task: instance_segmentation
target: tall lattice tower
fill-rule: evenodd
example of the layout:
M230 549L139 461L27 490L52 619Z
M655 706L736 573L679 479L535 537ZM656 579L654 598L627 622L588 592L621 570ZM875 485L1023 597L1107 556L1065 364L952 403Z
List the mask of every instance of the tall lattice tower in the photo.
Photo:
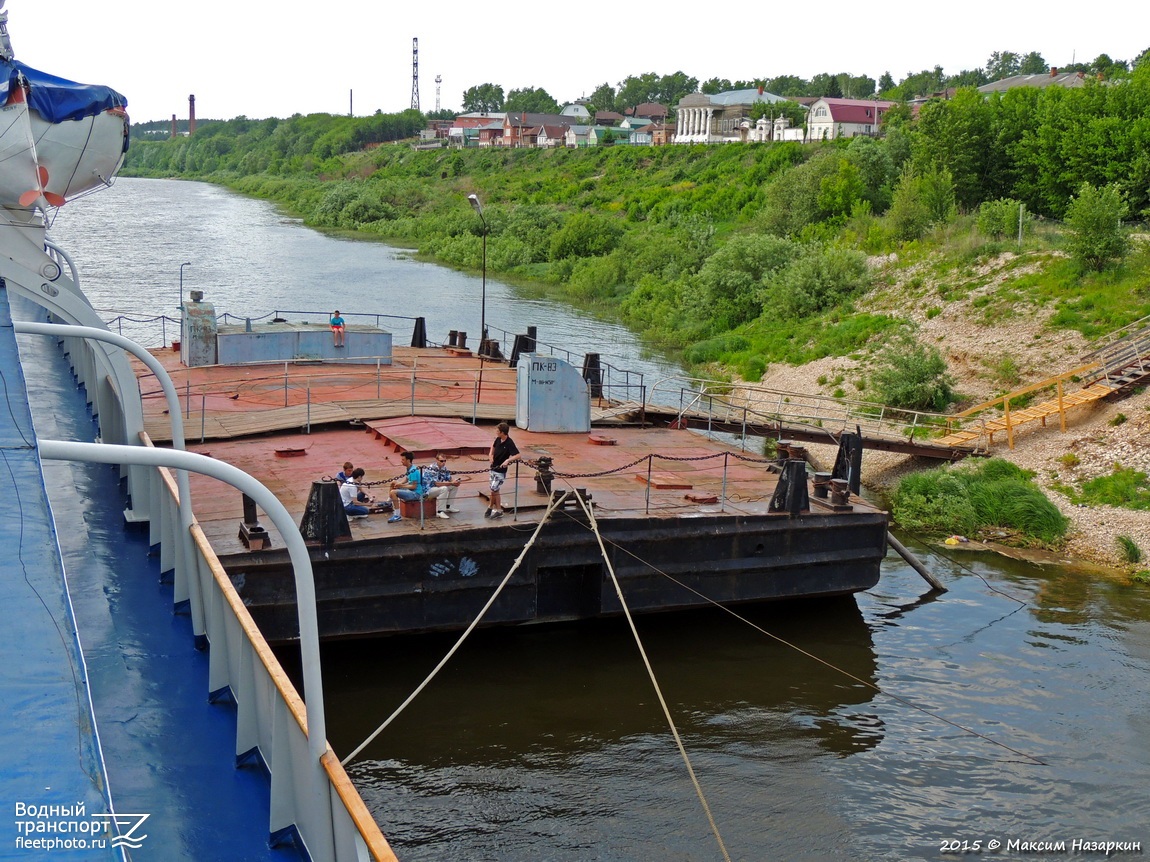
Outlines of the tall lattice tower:
M440 110L440 87L442 80L442 76L438 74L435 78L436 89L435 110L438 114Z
M418 38L413 38L413 73L411 103L411 108L415 110L420 110L419 84L418 65Z

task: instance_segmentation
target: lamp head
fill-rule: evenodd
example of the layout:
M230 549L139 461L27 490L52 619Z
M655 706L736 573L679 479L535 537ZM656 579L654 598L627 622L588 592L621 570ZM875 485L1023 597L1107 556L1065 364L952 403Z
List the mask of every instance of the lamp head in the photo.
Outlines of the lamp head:
M483 215L483 208L481 203L476 194L473 193L466 196L473 209L481 216Z

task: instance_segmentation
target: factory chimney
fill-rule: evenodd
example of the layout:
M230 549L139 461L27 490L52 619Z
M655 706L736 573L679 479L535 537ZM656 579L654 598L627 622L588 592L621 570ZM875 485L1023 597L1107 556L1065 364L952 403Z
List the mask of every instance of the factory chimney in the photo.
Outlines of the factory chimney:
M195 97L193 93L192 95L189 95L189 136L194 135L196 125L195 104Z

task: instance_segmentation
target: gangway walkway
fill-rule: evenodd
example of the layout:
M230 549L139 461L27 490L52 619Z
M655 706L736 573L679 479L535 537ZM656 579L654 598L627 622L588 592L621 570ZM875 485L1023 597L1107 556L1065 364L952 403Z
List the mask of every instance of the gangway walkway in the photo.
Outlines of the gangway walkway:
M1133 323L1107 336L1103 345L1083 358L1085 363L1076 368L975 406L956 415L961 419L973 417L992 408L1001 408L1001 417L981 421L975 426L956 431L938 440L938 444L956 446L973 445L988 449L994 442L994 435L1005 431L1010 449L1014 448L1014 431L1022 425L1039 420L1044 428L1049 417L1058 414L1061 430L1065 433L1067 411L1131 389L1150 378L1150 316ZM1056 390L1056 398L1018 410L1011 410L1011 402L1023 396L1052 388ZM1076 379L1082 383L1082 388L1068 393L1064 390L1066 383Z

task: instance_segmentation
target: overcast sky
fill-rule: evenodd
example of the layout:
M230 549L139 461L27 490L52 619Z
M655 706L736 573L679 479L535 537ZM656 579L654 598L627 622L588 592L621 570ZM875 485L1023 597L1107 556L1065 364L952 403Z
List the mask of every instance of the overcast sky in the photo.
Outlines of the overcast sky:
M187 116L187 95L195 93L198 118L285 117L295 113L397 112L410 107L412 92L412 38L419 38L419 104L424 111L436 109L436 75L442 76L439 101L443 109L459 110L465 89L488 81L509 90L540 86L561 103L589 94L602 82L615 86L628 75L683 72L702 81L715 77L737 80L791 74L807 78L822 72L878 76L888 70L896 80L940 64L946 74L984 66L993 51L1038 52L1051 64L1088 61L1102 53L1129 61L1150 45L1150 13L1131 11L1122 26L1114 9L1107 13L1063 1L1041 6L985 0L956 4L926 4L904 0L880 0L876 3L752 3L739 0L722 4L677 7L634 0L578 0L571 2L508 0L330 0L323 2L248 0L8 0L9 30L17 59L37 69L82 82L110 85L126 96L134 122Z

